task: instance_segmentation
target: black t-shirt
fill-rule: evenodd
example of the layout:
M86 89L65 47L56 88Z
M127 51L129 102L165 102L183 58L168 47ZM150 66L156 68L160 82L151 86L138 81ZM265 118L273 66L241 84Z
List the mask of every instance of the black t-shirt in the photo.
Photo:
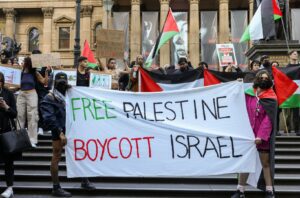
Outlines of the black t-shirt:
M44 97L50 92L48 91L52 89L53 79L53 73L54 72L50 71L48 73L48 85L45 87L44 85L37 81L36 88L38 96L38 97L40 100L44 98ZM43 67L38 71L45 79L46 71L47 67Z
M86 74L81 74L77 69L77 75L76 86L80 86L89 87L90 74L87 70L85 73Z
M286 66L289 67L295 67L300 66L300 63L296 64L290 64L290 63Z

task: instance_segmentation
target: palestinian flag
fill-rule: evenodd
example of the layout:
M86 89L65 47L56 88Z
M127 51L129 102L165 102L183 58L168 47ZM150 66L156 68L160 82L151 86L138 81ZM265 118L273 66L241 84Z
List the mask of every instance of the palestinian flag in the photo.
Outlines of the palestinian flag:
M276 67L278 68L272 67L272 68L274 84L274 88L278 98L278 103L280 108L300 108L300 67L296 66L294 67ZM254 96L253 88L252 87L252 83L247 83L244 79L244 86L246 94ZM255 73L250 73L254 74L255 77Z
M160 73L153 72L142 69L140 69L140 92L145 92L170 91L177 90L194 88L203 86L203 74L202 70L198 69L197 69L190 71L185 72L181 74L168 74L168 75Z
M258 40L266 38L269 38L276 35L275 30L275 20L279 19L283 16L281 11L280 10L276 1L277 0L262 0L262 1L254 15L248 27L247 27L240 40L240 42L244 42L250 40Z
M92 68L96 68L98 66L97 63L97 62L92 51L89 46L88 42L85 39L84 46L81 56L83 56L87 58L88 62L88 67Z
M218 71L210 70L205 69L204 72L204 86L209 86L217 84L222 83L233 81L238 79L239 78L244 78L244 77L246 73L238 72L222 72Z
M280 106L280 108L300 108L300 67L298 66L293 66L295 67L276 68L274 67L272 68L273 72L275 86L275 90L278 96L278 102Z
M168 91L193 88L212 85L222 83L233 81L243 77L244 81L244 89L246 94L254 96L253 87L253 81L256 73L252 72L245 72L241 73L237 72L222 72L211 70L205 70L195 69L195 70L186 72L181 74L165 74L142 70L140 84L142 92L164 91ZM273 69L274 83L275 90L277 94L278 100L279 105L280 103L280 108L295 108L300 107L300 67L294 67L278 68Z
M153 47L145 63L145 67L148 68L152 65L153 60L158 53L159 49L166 43L175 35L180 33L175 19L172 12L171 7L168 12L167 17L163 26L162 32L160 33L156 41L156 43Z

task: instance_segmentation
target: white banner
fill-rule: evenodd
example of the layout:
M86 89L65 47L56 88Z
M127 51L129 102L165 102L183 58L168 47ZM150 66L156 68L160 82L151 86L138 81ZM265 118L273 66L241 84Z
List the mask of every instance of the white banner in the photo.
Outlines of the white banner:
M22 73L21 69L18 69L7 66L0 66L0 73L1 71L4 75L5 79L5 83L13 85L20 85L21 79L21 73Z
M209 87L156 93L135 93L96 89L81 87L73 87L67 94L67 121L66 126L68 143L66 147L66 153L67 173L68 177L122 176L145 177L181 177L211 175L244 172L254 172L257 164L257 151L254 142L254 136L248 118L245 101L243 83L232 82Z

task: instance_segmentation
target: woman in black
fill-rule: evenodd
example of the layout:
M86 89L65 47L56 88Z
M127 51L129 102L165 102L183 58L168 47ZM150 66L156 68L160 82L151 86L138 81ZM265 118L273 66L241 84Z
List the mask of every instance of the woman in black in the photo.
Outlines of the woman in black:
M0 134L11 131L13 129L11 128L16 128L14 120L17 116L16 103L13 93L8 90L9 89L4 88L5 81L3 73L0 72ZM0 163L4 163L5 175L5 177L7 188L1 195L3 197L7 197L5 198L12 197L13 195L13 189L14 171L14 167L13 160L21 158L21 153L11 155L5 154L3 149L0 144Z

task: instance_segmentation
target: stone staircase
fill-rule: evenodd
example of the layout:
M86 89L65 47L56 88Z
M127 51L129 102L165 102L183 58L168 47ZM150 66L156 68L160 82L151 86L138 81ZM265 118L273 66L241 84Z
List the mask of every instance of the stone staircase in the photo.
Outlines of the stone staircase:
M91 192L80 189L80 179L68 179L66 176L66 170L65 157L64 154L60 166L60 179L62 187L71 192L74 197L209 197L229 197L235 191L237 180L237 174L232 174L210 177L184 178L139 178L109 177L90 178L90 180L96 185L97 189ZM52 186L50 174L51 146L51 141L50 136L39 136L39 143L37 148L24 153L22 161L15 161L15 183L14 190L17 198L30 197L40 198L51 197ZM276 163L275 187L278 198L300 198L300 137L292 136L278 136L276 143L276 155L275 159ZM263 193L253 188L249 187L247 190L247 197L259 198L264 197ZM4 172L3 165L0 165L0 191L4 190L5 183L3 181Z

